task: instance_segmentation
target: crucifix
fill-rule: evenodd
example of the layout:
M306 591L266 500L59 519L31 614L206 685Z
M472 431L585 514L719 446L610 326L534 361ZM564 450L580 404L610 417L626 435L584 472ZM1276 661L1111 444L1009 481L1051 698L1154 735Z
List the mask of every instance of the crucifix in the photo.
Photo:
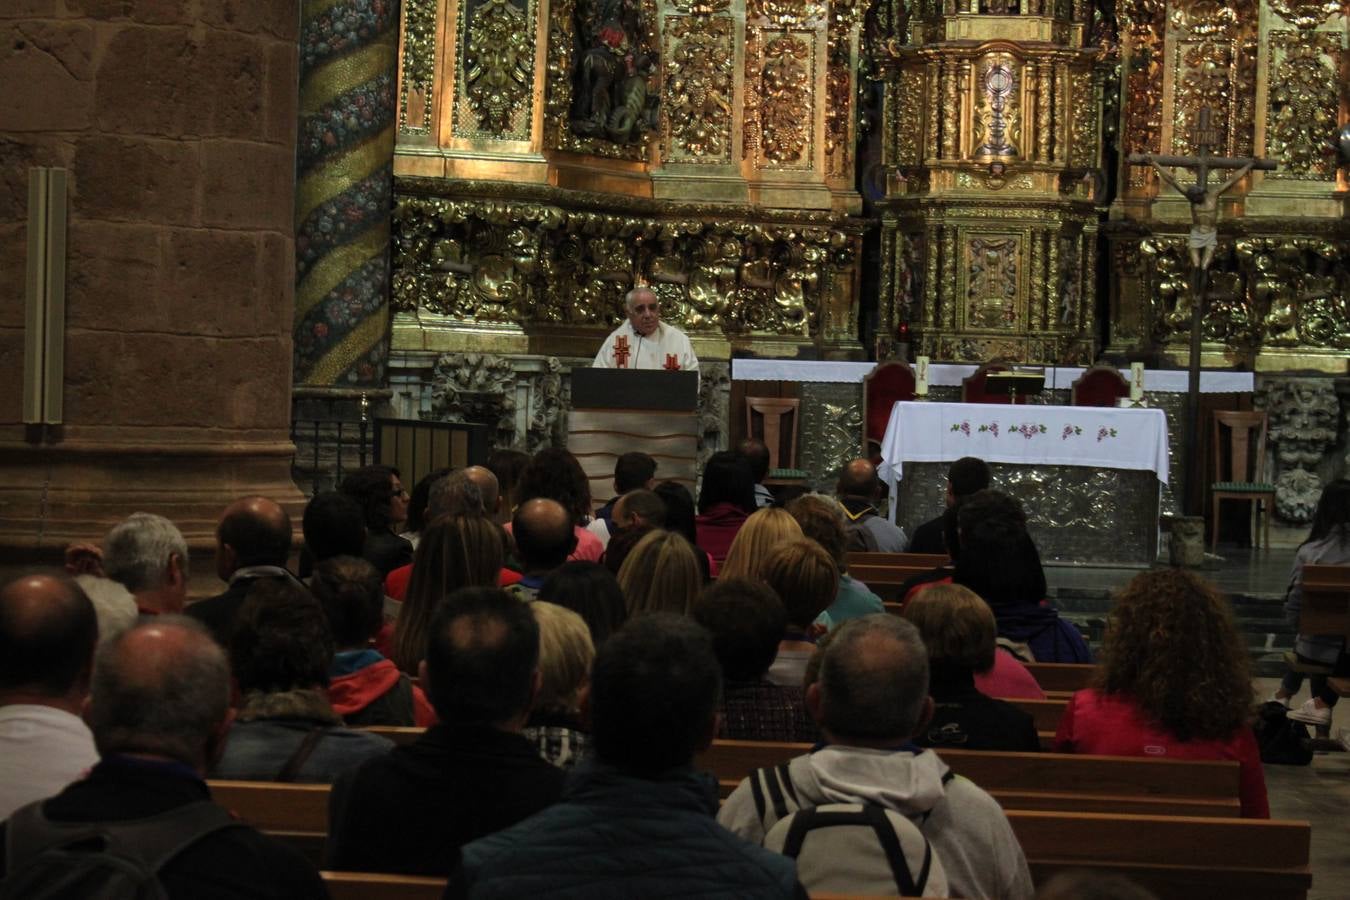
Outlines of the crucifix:
M1146 154L1130 154L1127 162L1136 165L1151 165L1158 173L1163 182L1183 195L1191 205L1192 223L1188 243L1192 271L1191 280L1191 326L1188 380L1188 412L1185 431L1185 445L1189 454L1198 449L1201 336L1208 281L1208 270L1215 254L1219 213L1219 197L1253 170L1276 170L1277 164L1273 161L1250 157L1236 158L1211 155L1211 149L1222 142L1222 131L1211 124L1212 113L1209 107L1202 107L1198 112L1191 139L1196 156L1177 156ZM1193 516L1201 512L1204 497L1194 490L1195 482L1202 478L1203 466L1190 465L1183 467L1186 474L1185 512ZM1185 168L1194 171L1195 182L1189 185L1181 185L1165 167ZM1210 173L1215 170L1234 173L1225 181L1211 186L1208 181Z

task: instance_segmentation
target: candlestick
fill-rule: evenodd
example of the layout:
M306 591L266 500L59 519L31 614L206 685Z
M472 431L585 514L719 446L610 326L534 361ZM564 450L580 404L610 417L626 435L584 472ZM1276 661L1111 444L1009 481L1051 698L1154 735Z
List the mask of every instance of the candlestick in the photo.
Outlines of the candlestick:
M920 397L926 397L928 393L928 374L929 356L918 356L915 361L916 381L915 394Z

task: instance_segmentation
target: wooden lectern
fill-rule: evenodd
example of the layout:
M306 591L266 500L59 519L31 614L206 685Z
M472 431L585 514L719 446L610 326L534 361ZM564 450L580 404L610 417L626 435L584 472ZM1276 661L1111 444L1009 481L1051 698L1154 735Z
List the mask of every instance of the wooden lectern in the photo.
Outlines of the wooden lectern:
M589 480L592 497L597 506L613 495L614 466L619 456L628 452L645 452L657 461L657 481L677 480L694 492L699 433L697 372L683 371L607 369L586 367L574 369L571 374L571 410L568 415L568 449L577 457Z

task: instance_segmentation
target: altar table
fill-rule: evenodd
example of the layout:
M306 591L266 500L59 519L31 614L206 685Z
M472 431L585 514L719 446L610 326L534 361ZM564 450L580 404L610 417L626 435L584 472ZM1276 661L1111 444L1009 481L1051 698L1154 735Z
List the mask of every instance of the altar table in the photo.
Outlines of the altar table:
M1108 565L1147 565L1157 556L1159 488L1168 481L1168 437L1166 417L1160 409L905 402L895 404L882 442L880 476L891 488L893 517L907 531L942 511L947 465L962 456L976 456L990 463L995 475L993 486L1020 498L1027 510L1030 529L1046 562L1085 563Z

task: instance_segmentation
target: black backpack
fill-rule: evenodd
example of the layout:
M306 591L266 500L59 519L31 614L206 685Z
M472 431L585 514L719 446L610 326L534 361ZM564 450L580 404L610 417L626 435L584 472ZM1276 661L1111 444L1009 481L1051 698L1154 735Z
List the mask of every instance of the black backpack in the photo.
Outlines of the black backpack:
M1261 704L1253 727L1258 745L1260 758L1263 763L1293 765L1308 765L1312 760L1313 752L1306 726L1288 718L1286 705L1278 701L1269 701Z
M227 828L245 826L216 804L203 800L146 818L109 822L53 822L42 811L43 800L28 805L14 812L7 823L5 844L7 876L0 884L0 900L155 900L169 896L159 879L159 871L182 851L208 835Z

